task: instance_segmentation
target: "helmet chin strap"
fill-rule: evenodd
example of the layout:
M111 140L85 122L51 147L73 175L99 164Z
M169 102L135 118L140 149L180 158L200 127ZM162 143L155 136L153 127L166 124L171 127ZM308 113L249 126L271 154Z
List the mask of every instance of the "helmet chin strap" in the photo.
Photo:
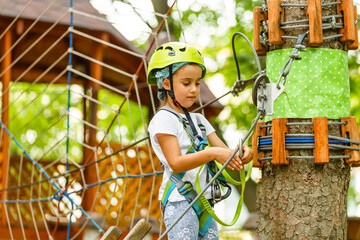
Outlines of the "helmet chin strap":
M175 106L180 107L183 109L184 109L176 99L174 93L173 82L172 65L170 65L169 68L169 72L170 86L170 90L167 91L169 96L170 96Z
M167 90L168 94L171 98L175 106L180 107L183 111L188 121L194 136L194 137L198 137L199 136L194 124L187 109L184 107L176 100L174 92L173 84L173 80L172 65L170 65L169 68L170 89L171 90Z

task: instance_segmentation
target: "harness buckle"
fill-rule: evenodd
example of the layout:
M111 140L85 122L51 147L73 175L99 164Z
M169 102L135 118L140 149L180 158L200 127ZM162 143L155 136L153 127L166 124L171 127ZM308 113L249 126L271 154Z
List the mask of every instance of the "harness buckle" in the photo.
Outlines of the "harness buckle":
M203 150L208 146L208 142L205 140L203 140L199 142L198 147L199 151Z
M178 190L179 193L184 196L187 194L191 194L190 193L193 189L193 187L191 183L192 182L186 181L185 181L183 186L179 189Z

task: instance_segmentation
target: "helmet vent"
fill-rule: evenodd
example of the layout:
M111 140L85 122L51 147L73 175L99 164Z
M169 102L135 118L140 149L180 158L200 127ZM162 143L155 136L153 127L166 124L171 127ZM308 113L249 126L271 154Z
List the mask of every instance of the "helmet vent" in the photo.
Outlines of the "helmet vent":
M170 46L168 46L164 49L170 50L168 53L169 56L175 56L175 52L173 48Z
M184 48L180 48L179 51L184 52L185 52L186 48L185 46Z
M161 46L157 48L156 51L164 49L163 48L163 46Z

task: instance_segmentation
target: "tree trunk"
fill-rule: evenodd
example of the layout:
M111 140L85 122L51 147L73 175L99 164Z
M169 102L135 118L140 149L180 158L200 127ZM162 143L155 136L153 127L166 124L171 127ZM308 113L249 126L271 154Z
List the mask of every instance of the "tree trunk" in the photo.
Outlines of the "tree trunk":
M258 197L257 202L259 209L258 235L260 239L346 239L347 226L346 221L347 194L350 177L350 167L341 160L330 160L330 164L320 165L314 165L313 160L303 159L291 159L288 166L273 165L266 161L262 173L262 180L258 185ZM291 126L288 133L311 133L311 126ZM312 150L293 150L288 154L295 156L307 156L312 155ZM329 134L339 136L339 125L329 127ZM330 151L330 155L343 155L338 151ZM299 121L301 119L291 119L292 122ZM300 121L308 121L306 118ZM268 134L272 134L270 129Z
M167 0L152 0L152 2L154 9L155 12L163 14L166 14L169 8L168 3L167 5ZM164 19L159 16L156 16L157 19L160 24L163 20Z
M274 165L269 161L265 161L262 170L262 180L258 183L257 202L259 215L257 236L260 239L347 239L347 196L350 177L350 167L346 164L344 159L330 159L329 164L315 165L313 159L298 158L289 160L289 165ZM312 104L307 101L303 101L295 109L303 108L302 116L307 115L307 117L298 117L294 113L291 118L285 108L283 115L279 114L275 117L289 118L289 122L311 122L313 117L328 117L328 122L338 122L340 117L344 116L333 117L334 106L322 107L325 112L321 112ZM307 19L306 8L292 7L285 7L285 22ZM298 71L293 65L285 85L286 90L292 89L292 83L303 81L304 85L300 91L304 91L305 96L310 91L306 86L308 79L291 78L291 75ZM321 74L314 76L324 70L327 64L323 64L316 72L306 72L313 76L311 86L314 90L321 84L324 89L327 83ZM313 133L312 125L289 125L289 134L294 133L298 134ZM344 50L346 46L337 39L327 40L318 47ZM307 150L289 150L289 156L313 156L313 149ZM271 47L270 51L294 47L296 40L286 40L285 44ZM308 28L297 28L283 31L285 35L296 36L308 30ZM341 136L340 125L330 125L328 131L330 135ZM336 14L336 6L323 7L323 16ZM343 151L329 150L329 156L344 155ZM307 0L289 0L284 3L306 4ZM334 35L337 31L326 31L323 36ZM297 102L291 96L287 95L289 102ZM270 126L267 130L267 135L272 135L272 130ZM265 157L272 157L272 152L265 152ZM299 64L303 64L305 60L295 61ZM272 66L267 61L267 71ZM326 61L340 61L336 59L327 59ZM341 98L340 94L334 98ZM308 45L306 40L303 45ZM340 99L332 99L336 102ZM311 68L311 64L306 67ZM270 78L271 82L275 80Z

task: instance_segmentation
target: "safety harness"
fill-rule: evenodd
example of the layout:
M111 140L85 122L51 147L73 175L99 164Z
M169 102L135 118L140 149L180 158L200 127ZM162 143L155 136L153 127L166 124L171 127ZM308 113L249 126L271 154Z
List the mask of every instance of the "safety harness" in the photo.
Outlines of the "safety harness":
M208 199L203 195L194 203L192 207L197 215L199 220L199 235L204 237L211 223L213 218L222 225L229 226L233 225L237 220L240 214L243 200L243 193L245 185L245 173L242 169L240 176L242 181L238 182L230 177L227 172L223 171L224 174L220 174L218 178L213 181L211 189L212 199ZM170 180L166 185L162 199L163 211L165 208L169 197L172 191L177 188L180 194L190 203L195 199L201 190L199 178L199 175L203 167L206 166L207 172L207 183L213 177L222 166L222 165L214 161L213 161L201 166L198 172L196 180L196 191L190 182L181 180L187 172L177 173L171 173ZM191 140L191 145L186 154L192 153L203 150L209 146L206 136L206 131L205 127L201 122L200 118L196 115L196 121L201 131L201 136L197 131L189 115L186 119L181 117L176 111L169 107L166 106L159 109L158 111L164 110L173 114L179 119ZM213 210L214 203L217 203L226 198L231 194L231 188L227 183L229 182L236 185L242 184L242 191L241 198L238 204L237 210L233 220L230 224L225 223L218 218ZM222 195L221 191L220 184L228 189L227 190L226 194Z

